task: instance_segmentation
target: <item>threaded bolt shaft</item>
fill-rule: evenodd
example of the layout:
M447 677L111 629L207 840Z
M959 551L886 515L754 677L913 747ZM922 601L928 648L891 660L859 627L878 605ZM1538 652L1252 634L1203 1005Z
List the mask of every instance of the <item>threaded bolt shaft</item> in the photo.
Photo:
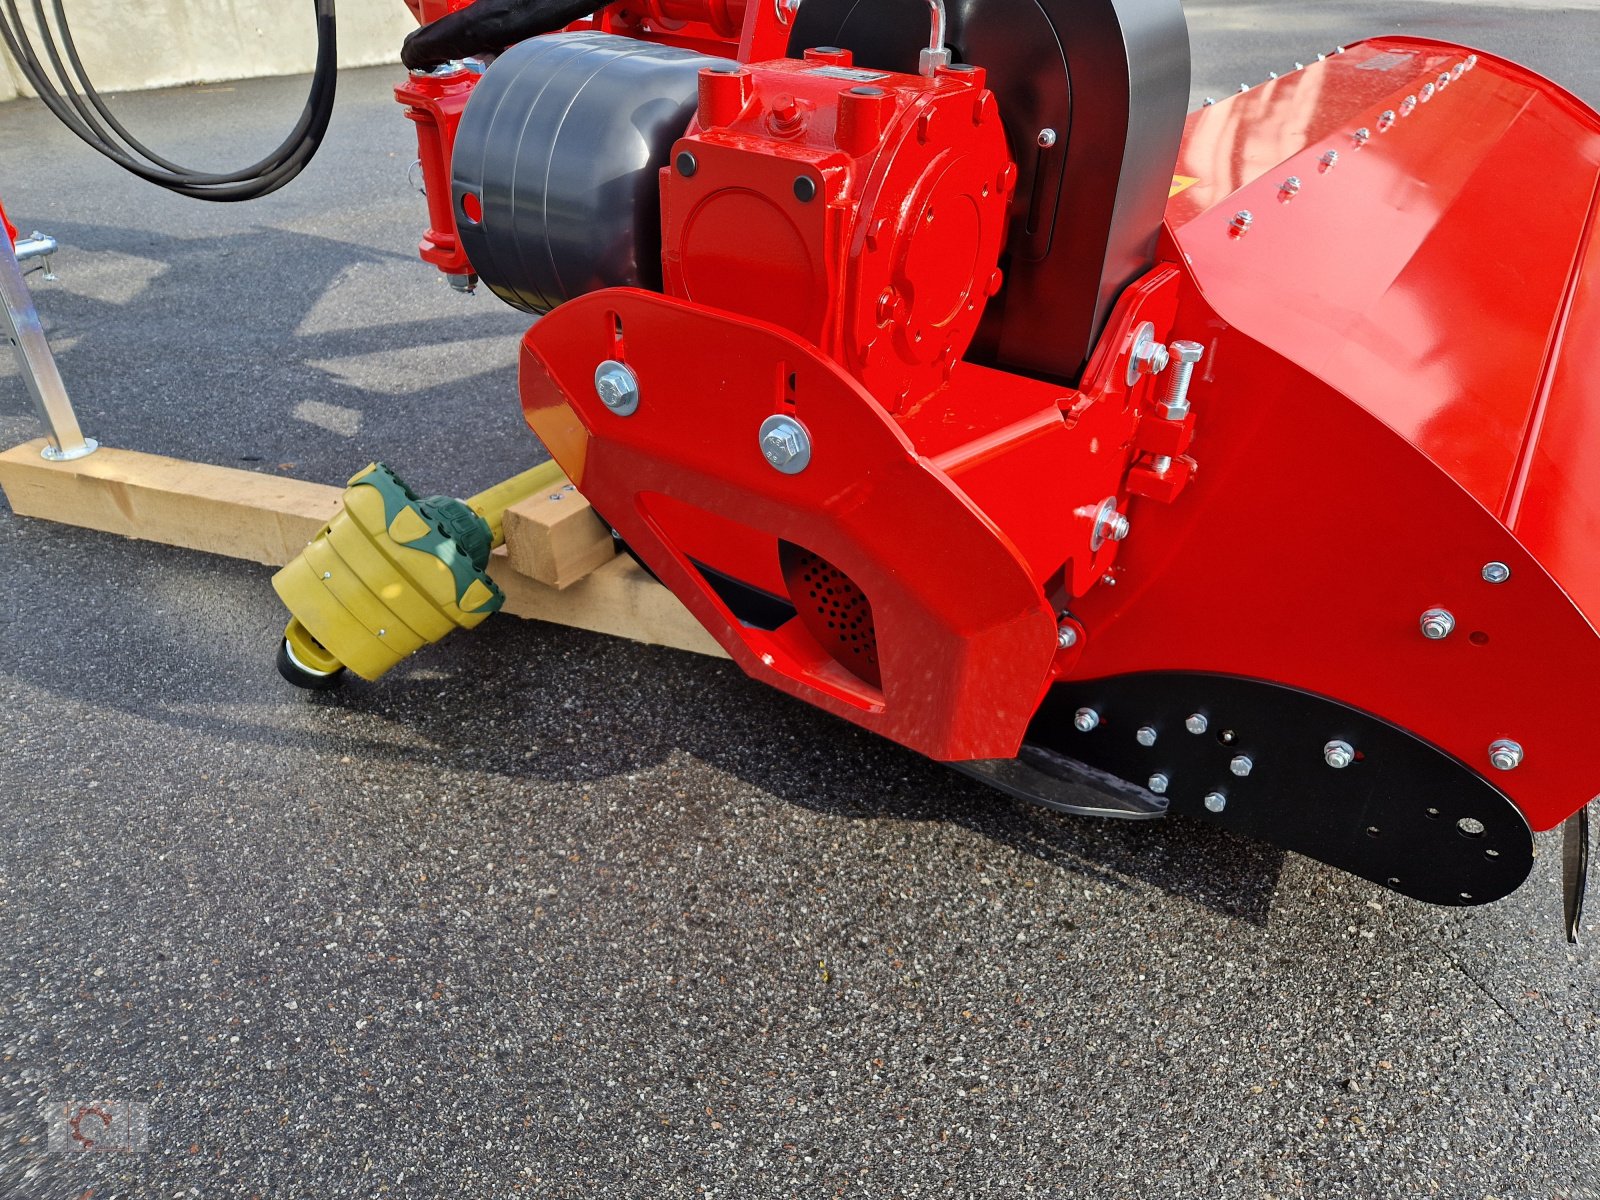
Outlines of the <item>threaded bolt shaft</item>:
M1161 403L1165 417L1170 420L1182 420L1187 417L1189 410L1187 395L1195 367L1204 354L1204 345L1191 341L1175 341L1169 345L1169 372L1166 391Z

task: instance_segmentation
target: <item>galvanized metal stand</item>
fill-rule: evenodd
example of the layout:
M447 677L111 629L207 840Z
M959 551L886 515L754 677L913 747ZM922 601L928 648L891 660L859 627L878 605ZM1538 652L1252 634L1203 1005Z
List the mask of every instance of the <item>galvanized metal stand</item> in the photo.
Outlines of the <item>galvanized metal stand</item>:
M81 458L97 449L98 443L83 435L53 355L45 337L20 265L22 260L38 257L45 258L47 278L51 278L47 258L58 247L54 239L37 233L18 241L14 250L9 239L0 230L0 298L8 323L6 330L8 339L15 348L22 376L52 443L42 450L43 457L55 462Z

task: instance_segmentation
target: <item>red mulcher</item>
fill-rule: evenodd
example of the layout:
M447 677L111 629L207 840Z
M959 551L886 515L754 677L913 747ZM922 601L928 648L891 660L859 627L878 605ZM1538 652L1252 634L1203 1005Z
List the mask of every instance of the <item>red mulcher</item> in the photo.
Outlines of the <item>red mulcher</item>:
M479 61L416 71L398 93L418 125L433 222L423 256L541 317L524 338L520 386L528 424L631 549L754 678L1014 793L1072 810L1135 818L1189 812L1434 903L1475 904L1504 896L1529 873L1534 833L1579 814L1600 785L1589 743L1600 667L1600 474L1589 465L1600 431L1600 384L1571 347L1600 337L1600 245L1595 239L1600 117L1560 88L1513 64L1457 46L1393 37L1355 45L1187 117L1188 39L1177 0L979 0L947 15L924 2L656 0L617 7Z

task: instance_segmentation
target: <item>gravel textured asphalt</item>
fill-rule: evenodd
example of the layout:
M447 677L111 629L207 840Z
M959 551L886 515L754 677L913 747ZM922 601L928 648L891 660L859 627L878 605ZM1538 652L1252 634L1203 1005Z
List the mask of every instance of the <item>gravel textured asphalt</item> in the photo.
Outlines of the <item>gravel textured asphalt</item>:
M264 568L18 519L0 505L0 1198L879 1196L1600 1198L1600 958L1561 941L1556 844L1546 838L1528 886L1482 910L1438 910L1190 821L1129 825L1065 818L1014 802L747 681L726 663L505 618L418 657L378 685L308 696L281 685L269 661L283 619ZM379 455L425 488L465 492L528 464L536 453L515 409L513 360L522 319L487 296L460 298L411 257L423 212L404 180L411 130L387 96L393 70L349 72L327 148L301 181L252 206L203 206L146 188L85 151L29 101L0 106L0 193L16 221L60 237L59 279L35 290L87 428L110 444L334 482ZM1519 4L1301 5L1194 4L1195 95L1222 94L1347 39L1404 28L1511 53L1600 101L1600 11ZM130 124L200 165L243 162L288 124L305 81L280 79L120 98ZM145 1153L63 1156L46 1151L44 1106L89 1097L149 1105ZM35 435L21 386L0 362L0 444Z

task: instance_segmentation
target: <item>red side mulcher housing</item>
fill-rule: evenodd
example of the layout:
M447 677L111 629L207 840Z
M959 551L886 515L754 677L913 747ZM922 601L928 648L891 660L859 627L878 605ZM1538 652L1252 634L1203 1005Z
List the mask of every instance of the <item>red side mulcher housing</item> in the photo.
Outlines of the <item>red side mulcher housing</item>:
M547 93L564 73L645 42L705 56L680 132L643 164L659 204L644 235L608 240L590 276L575 278L558 194L507 191L529 152L474 116L476 77L414 78L401 92L460 86L465 117L424 154L433 226L423 254L543 314L524 339L520 386L528 422L584 494L750 675L927 755L1057 807L1135 817L1184 811L1276 842L1422 899L1465 905L1503 896L1528 874L1534 832L1562 823L1600 789L1588 742L1600 669L1600 472L1600 383L1571 348L1600 339L1599 116L1558 87L1513 64L1454 45L1377 38L1183 118L1187 45L1176 0L1106 0L1102 23L1035 5L1049 29L1000 0L965 6L945 35L953 60L923 53L916 4L866 28L843 0L806 5L600 14L544 56L508 54L487 68L497 112ZM506 251L543 245L563 282L559 303L529 304ZM1063 61L1039 61L1045 32L1058 36ZM616 96L617 122L652 98Z

